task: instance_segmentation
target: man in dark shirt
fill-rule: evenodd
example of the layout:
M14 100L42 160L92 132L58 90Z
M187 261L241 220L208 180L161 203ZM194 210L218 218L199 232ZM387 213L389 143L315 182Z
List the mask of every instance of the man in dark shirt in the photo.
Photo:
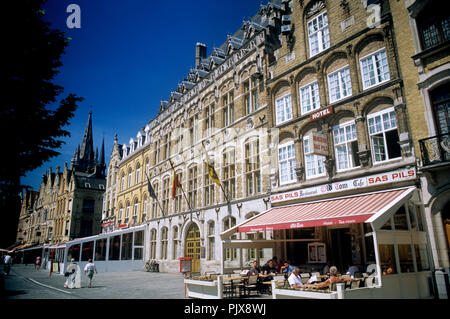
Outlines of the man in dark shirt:
M265 276L266 275L273 273L276 273L277 271L276 267L274 265L273 260L269 260L262 268L262 272Z

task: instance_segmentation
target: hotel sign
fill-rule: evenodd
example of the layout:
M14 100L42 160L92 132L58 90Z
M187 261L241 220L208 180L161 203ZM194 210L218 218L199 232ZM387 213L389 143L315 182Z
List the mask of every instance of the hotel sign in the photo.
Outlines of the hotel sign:
M336 193L344 191L351 190L358 188L367 187L390 183L411 180L417 178L416 169L414 168L405 168L394 171L373 175L327 184L305 188L293 191L271 195L271 203L277 203L296 199L300 199L332 193Z
M313 121L319 119L323 117L325 117L333 113L333 108L334 107L330 106L317 112L311 114L309 119Z

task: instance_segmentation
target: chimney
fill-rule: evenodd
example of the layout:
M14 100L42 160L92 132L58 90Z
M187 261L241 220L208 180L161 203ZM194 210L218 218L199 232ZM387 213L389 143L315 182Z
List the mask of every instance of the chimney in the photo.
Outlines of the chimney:
M197 42L196 47L195 68L198 68L202 59L206 58L206 49L207 51L206 45L201 43Z

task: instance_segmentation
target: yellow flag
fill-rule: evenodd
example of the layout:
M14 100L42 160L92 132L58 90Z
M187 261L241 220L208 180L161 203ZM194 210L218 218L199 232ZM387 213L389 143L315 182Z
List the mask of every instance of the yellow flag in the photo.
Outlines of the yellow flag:
M218 176L215 170L213 165L208 162L205 162L207 166L208 171L210 180L214 182L219 185L220 185L220 181Z

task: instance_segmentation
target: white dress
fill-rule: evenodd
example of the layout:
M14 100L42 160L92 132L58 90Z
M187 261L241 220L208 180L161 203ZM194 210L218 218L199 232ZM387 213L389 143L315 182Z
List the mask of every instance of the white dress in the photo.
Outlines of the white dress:
M64 287L72 289L75 288L81 288L81 273L80 268L76 263L73 263L69 264L66 271L70 273L65 283ZM75 270L74 272L72 271Z

